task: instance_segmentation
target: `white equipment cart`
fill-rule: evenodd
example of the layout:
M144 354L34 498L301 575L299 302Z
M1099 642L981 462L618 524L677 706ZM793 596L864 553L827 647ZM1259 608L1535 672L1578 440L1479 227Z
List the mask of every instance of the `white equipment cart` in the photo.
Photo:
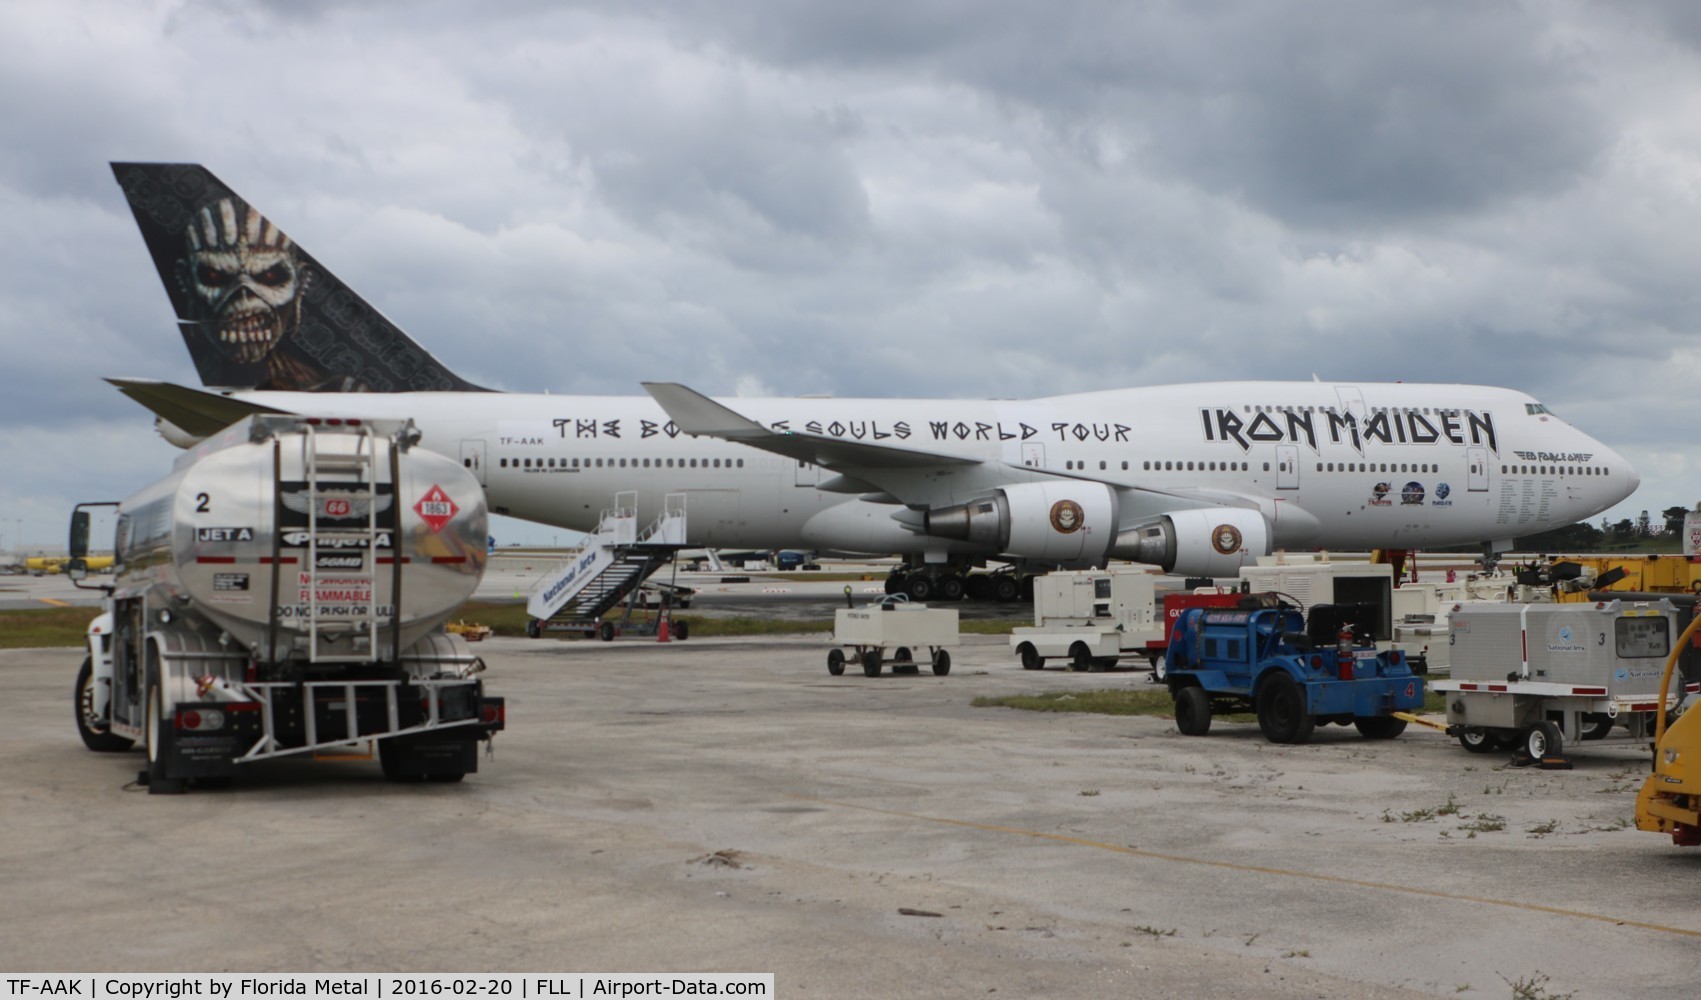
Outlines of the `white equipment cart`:
M829 673L836 676L843 674L848 656L854 656L868 677L879 677L888 663L895 672L916 672L922 662L912 651L927 649L927 661L936 676L949 674L951 659L945 647L958 645L959 617L956 608L934 608L889 597L877 604L836 609L834 643L851 650L836 648L829 651L827 662Z
M1677 633L1676 610L1667 600L1644 603L1624 601L1542 604L1455 604L1451 611L1452 672L1449 680L1432 682L1431 689L1446 696L1448 729L1469 752L1482 753L1521 748L1534 760L1563 760L1563 743L1652 745L1658 711L1675 709L1679 693L1658 691L1664 664Z

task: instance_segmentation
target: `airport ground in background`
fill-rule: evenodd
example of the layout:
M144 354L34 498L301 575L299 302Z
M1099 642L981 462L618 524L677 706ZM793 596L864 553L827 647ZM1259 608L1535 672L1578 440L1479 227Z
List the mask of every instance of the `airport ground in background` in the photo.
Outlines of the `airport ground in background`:
M1618 748L1579 754L1574 772L1513 769L1427 730L1376 743L1334 726L1299 748L1267 744L1253 724L1219 724L1207 738L1181 737L1168 719L972 708L974 697L1146 684L1145 675L1021 671L1001 637L964 637L951 676L829 677L822 636L613 643L492 639L482 646L491 691L509 698L509 724L480 773L452 786L389 785L373 760L259 765L226 790L153 797L134 784L141 754L98 755L81 748L70 714L78 649L0 651L0 893L0 968L16 970L773 970L782 996L1509 996L1511 984L1542 982L1550 995L1689 997L1700 927L1692 899L1701 856L1628 826L1647 756Z

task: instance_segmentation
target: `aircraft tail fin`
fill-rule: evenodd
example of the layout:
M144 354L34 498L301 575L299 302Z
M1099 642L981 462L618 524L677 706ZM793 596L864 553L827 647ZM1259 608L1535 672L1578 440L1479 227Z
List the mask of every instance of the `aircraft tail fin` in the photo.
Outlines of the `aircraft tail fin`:
M112 169L134 215L178 319L181 332L204 386L232 389L395 392L441 390L482 391L446 368L205 168L197 164L112 163Z

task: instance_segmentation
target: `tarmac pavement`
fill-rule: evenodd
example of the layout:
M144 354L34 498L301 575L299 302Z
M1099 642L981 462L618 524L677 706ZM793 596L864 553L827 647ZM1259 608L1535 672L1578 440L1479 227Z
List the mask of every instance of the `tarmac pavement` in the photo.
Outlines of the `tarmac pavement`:
M1333 726L1299 748L1266 744L1255 725L1218 722L1206 738L1180 737L1170 720L973 708L974 696L1145 685L1145 675L1021 671L1002 638L965 636L949 676L828 676L826 636L654 643L494 639L482 644L490 692L508 696L508 726L479 772L457 785L389 785L373 760L258 764L228 789L155 797L133 784L141 754L96 755L81 747L70 712L78 650L0 651L0 967L8 971L774 971L778 996L1316 997L1507 996L1515 984L1539 984L1545 995L1690 997L1701 916L1695 904L1701 853L1628 827L1647 755L1609 747L1575 755L1575 771L1518 770L1415 726L1397 741L1371 742Z

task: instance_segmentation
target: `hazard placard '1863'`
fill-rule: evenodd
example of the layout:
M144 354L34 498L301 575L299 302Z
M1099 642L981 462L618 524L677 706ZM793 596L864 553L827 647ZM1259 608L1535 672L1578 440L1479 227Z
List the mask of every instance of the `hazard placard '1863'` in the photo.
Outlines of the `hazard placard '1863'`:
M440 532L444 526L460 509L438 485L433 485L417 503L414 508L422 520L426 522L434 533Z

